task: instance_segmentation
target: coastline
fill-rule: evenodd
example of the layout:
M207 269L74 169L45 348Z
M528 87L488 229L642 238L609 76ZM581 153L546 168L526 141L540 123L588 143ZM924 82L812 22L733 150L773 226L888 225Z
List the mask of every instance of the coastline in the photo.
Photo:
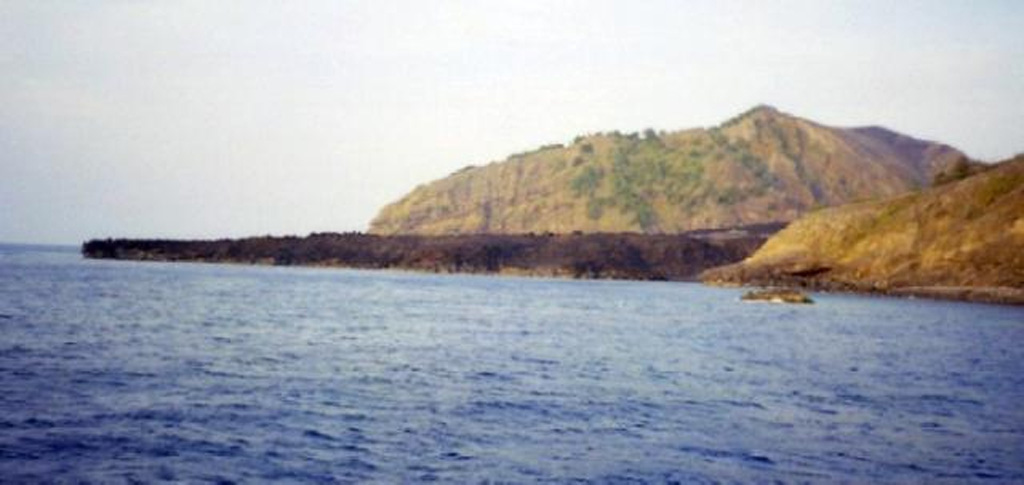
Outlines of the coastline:
M631 233L422 236L385 236L357 233L320 233L307 236L259 237L236 239L201 240L94 239L83 244L80 252L85 258L143 261L227 263L236 264L351 268L356 269L393 269L441 273L489 274L589 279L697 281L698 274L707 269L740 261L754 252L778 226L758 226L749 228L695 233L650 235Z
M822 292L1012 305L1024 305L1024 288L1001 286L977 286L930 284L895 284L885 281L854 281L836 278L832 271L809 269L794 271L781 268L749 268L740 263L765 243L771 228L758 228L738 231L734 229L673 235L647 235L631 233L428 236L381 236L356 233L324 233L301 237L291 236L209 240L97 239L82 244L81 253L86 259L109 259L133 261L201 263L408 271L438 274L466 274L573 279L700 282L711 287L770 287Z
M915 298L976 303L1010 305L1024 305L1024 288L1000 286L908 285L893 286L877 283L826 280L817 278L785 277L738 279L733 275L723 277L724 272L732 270L729 266L710 269L701 275L700 280L703 284L714 287L753 288L782 288L813 292L877 296L911 299Z
M995 304L1024 305L1024 289L1008 287L975 287L953 286L908 286L895 288L888 291L889 296L912 298L923 298Z

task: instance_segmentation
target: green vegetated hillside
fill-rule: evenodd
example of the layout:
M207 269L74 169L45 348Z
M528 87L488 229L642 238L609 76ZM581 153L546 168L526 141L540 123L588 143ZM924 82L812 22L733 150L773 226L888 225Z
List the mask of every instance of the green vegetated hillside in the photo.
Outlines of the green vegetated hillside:
M880 201L853 204L813 212L792 223L742 263L708 271L702 277L707 282L789 286L908 293L1024 303L1024 158L1023 154L957 181L950 181L926 190Z
M825 126L761 105L716 127L661 133L648 130L642 134L603 133L579 137L568 145L550 145L481 167L468 167L445 178L416 188L402 199L383 208L370 225L372 234L418 234L616 232L675 233L690 230L792 220L810 209L899 194L927 186L936 175L970 171L976 165L958 151L945 145L918 140L878 127L844 129Z

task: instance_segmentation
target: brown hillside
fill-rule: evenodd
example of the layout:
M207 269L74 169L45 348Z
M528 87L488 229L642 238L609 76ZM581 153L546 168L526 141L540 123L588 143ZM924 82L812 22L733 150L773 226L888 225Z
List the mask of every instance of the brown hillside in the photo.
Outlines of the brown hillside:
M914 292L925 287L940 287L956 293L953 289L1001 288L999 300L1011 300L1013 294L1024 298L1024 156L1018 156L967 178L883 201L854 204L814 212L798 220L772 238L753 255L742 263L709 271L703 277L706 282L796 286L892 292Z
M371 232L379 234L416 234L616 232L670 233L794 219L812 208L896 195L926 186L932 178L958 161L969 164L962 153L945 145L922 141L878 127L846 129L828 127L761 105L715 128L626 135L610 133L578 137L572 144L548 146L481 167L469 167L440 180L418 187L405 197L383 208L371 224Z

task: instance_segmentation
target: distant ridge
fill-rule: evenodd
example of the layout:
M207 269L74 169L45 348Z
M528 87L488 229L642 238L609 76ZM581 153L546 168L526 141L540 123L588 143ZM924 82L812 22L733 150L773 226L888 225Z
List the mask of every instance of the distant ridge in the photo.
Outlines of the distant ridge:
M759 105L711 129L698 128L667 133L647 130L642 134L601 133L578 137L569 145L550 145L480 167L468 167L442 179L420 186L401 199L383 208L369 226L371 234L491 234L594 232L677 233L691 230L793 220L810 209L896 195L930 185L931 179L956 164L974 165L962 153L946 145L920 140L880 127L842 128L829 127L782 112L772 106Z

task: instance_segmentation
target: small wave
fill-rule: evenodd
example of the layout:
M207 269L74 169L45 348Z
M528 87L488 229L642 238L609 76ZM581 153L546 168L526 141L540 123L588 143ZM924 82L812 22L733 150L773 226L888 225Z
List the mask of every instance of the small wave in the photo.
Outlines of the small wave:
M466 461L473 460L474 457L467 455L454 451L441 453L440 457L442 460L451 461Z
M543 415L548 415L550 411L544 406L536 403L528 402L498 401L473 401L463 408L460 414L472 416L495 414L496 419L500 414L509 413L525 413Z
M683 446L676 449L682 452L695 454L704 458L714 460L721 459L736 460L753 464L768 465L773 465L776 463L768 456L740 450L726 450L694 446Z
M561 362L554 360L541 358L529 357L514 355L511 358L512 361L530 364L534 364L544 366L552 366L557 365Z
M723 400L713 401L713 403L727 406L731 407L742 408L750 408L754 409L765 410L766 408L759 403L751 401Z
M214 377L222 378L243 379L248 379L253 376L240 373L213 369L207 369L205 368L201 371L203 375Z
M512 376L495 372L487 371L483 371L481 372L477 372L470 375L470 378L476 380L494 381L505 382L511 382L516 380L516 378Z
M349 459L342 460L337 464L340 469L345 469L348 473L359 472L372 472L376 471L380 468L372 462L356 458L347 458Z
M308 429L303 432L303 436L320 440L331 441L336 441L337 438L322 432L316 430Z
M32 417L23 421L22 424L24 427L34 429L48 429L53 428L57 425L55 422L45 419L35 418L37 417Z
M962 398L944 395L932 394L925 394L916 398L920 401L931 403L947 404L959 406L969 406L980 407L985 404L980 401L967 398Z
M7 357L24 356L33 353L33 351L31 348L19 345L15 345L13 346L0 349L0 357Z
M557 427L552 429L551 428L551 432L559 435L576 435L583 434L586 432L584 429L576 427Z
M186 416L182 411L170 409L145 409L126 413L122 415L123 418L132 421L154 421L168 423L179 423L185 421Z
M828 408L816 406L805 405L803 408L815 413L825 415L834 416L840 413L836 410Z

